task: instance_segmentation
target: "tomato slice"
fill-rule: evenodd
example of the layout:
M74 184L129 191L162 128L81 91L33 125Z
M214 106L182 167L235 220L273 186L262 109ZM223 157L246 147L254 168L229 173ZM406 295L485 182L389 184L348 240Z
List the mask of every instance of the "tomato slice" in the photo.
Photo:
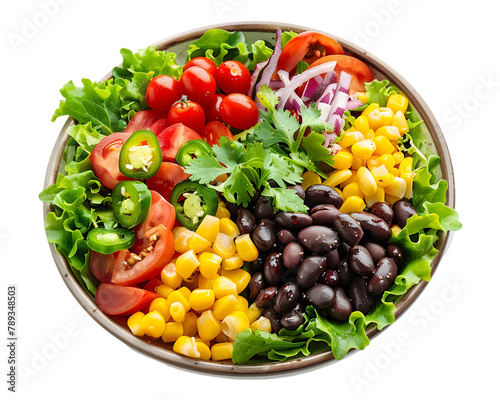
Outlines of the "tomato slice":
M156 121L148 128L149 130L157 135L160 133L169 126L168 118L161 118Z
M90 161L97 178L108 188L113 189L118 182L132 179L124 176L119 169L119 157L122 146L131 134L130 133L116 132L106 137L99 142L90 154Z
M163 118L167 118L168 114L168 111L146 110L137 112L128 124L124 132L129 133L133 133L138 130L148 130L154 123Z
M146 232L158 225L162 224L169 230L173 229L175 222L175 208L161 195L157 191L151 190L151 206L146 220L134 228L135 238L135 242L130 250L135 253L139 253L149 246L149 241L146 237Z
M153 250L149 253L141 260L131 266L126 262L132 253L127 250L120 251L115 264L112 278L112 282L117 285L126 286L134 285L148 280L159 275L164 266L171 260L174 254L174 238L172 233L169 229L162 225L158 225L145 233L146 238L151 238L154 234L158 238L156 242L153 246Z
M146 290L133 287L118 286L113 284L105 283L101 283L98 287L96 292L95 299L98 306L105 314L117 316L130 315L147 307L155 298L159 297L157 294Z
M108 254L102 254L98 252L91 250L90 253L90 268L93 274L100 282L105 283L111 283L114 266L116 262L119 252Z
M174 161L176 156L177 152L182 144L189 140L196 139L201 139L200 135L195 131L186 126L181 123L176 123L164 129L160 134L157 135L163 157L163 161Z
M365 85L363 84L373 81L374 77L367 65L360 60L354 57L345 55L329 55L319 59L310 65L308 69L326 62L334 61L338 62L335 68L335 71L339 76L341 71L344 71L352 76L351 85L350 84L349 94L360 92L365 92Z
M234 141L233 135L229 129L226 125L218 121L211 121L206 124L202 132L202 139L206 142L211 146L218 144L220 137L227 137Z
M179 165L175 163L169 162L162 162L159 170L155 176L145 181L146 184L150 190L158 192L166 201L170 201L170 197L173 189L176 184L185 180L189 178L190 175L184 172L184 168Z

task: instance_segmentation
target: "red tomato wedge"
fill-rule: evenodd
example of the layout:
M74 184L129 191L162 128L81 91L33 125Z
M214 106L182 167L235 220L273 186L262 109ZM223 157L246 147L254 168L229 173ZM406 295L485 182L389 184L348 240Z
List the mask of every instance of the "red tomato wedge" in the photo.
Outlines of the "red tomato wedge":
M234 140L233 135L229 129L226 125L218 121L212 121L207 123L203 129L202 134L202 139L212 146L214 145L218 145L219 139L224 136Z
M157 287L163 284L163 283L160 279L155 277L150 280L144 285L143 289L148 291L156 293Z
M100 282L105 283L111 283L112 276L115 264L118 257L119 251L111 254L102 254L98 252L91 250L90 253L90 268L93 274Z
M128 124L124 132L129 133L133 133L138 130L146 130L150 128L154 123L163 118L168 118L168 111L144 110L136 113Z
M189 178L190 175L184 172L184 167L172 162L162 162L160 168L154 177L147 179L145 182L150 190L158 192L166 201L170 201L170 197L173 189L176 184ZM152 204L151 208L153 208Z
M119 286L107 283L101 283L98 287L96 292L95 299L98 306L105 314L117 316L130 315L147 307L155 298L159 297L156 293L138 288L132 287Z
M157 135L163 157L163 161L174 161L176 156L177 152L182 144L189 140L196 139L202 139L198 133L192 129L189 128L181 123L176 123L164 129L160 134Z
M134 285L151 279L159 275L164 266L168 264L174 254L174 238L172 232L163 225L159 225L146 232L145 236L149 239L155 235L157 239L153 246L153 250L149 253L141 260L130 266L127 261L131 253L127 250L121 250L117 258L112 278L112 282L117 285L126 286Z
M310 65L308 69L326 62L334 61L338 62L335 68L335 71L339 77L341 71L344 71L352 76L349 92L349 94L360 92L365 92L365 83L371 82L374 78L372 73L366 64L365 64L360 60L354 57L345 55L329 55L319 59Z
M169 126L168 118L161 118L154 122L148 129L156 135L157 135L160 133Z
M150 188L151 196L151 204L149 213L145 221L136 227L134 228L135 238L135 244L129 249L134 253L138 254L147 247L148 247L150 242L146 237L146 232L158 225L164 225L167 229L172 230L175 223L175 208L156 191Z
M99 180L108 188L113 189L118 182L132 179L124 176L119 169L119 156L122 146L131 134L129 133L116 132L106 137L99 142L90 154L90 159L94 172Z

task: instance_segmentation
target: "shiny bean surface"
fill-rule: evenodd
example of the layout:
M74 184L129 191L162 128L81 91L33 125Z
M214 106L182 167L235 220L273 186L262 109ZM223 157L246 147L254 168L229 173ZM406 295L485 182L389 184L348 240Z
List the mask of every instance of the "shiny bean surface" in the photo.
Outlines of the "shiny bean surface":
M264 265L263 271L266 282L270 285L274 286L279 284L281 280L281 276L283 269L282 254L274 251L267 255Z
M344 257L339 263L338 269L339 277L341 284L345 287L349 286L352 281L354 277L354 273L350 267L348 261L347 257Z
M250 211L246 209L240 208L237 213L237 218L236 223L241 235L242 234L252 234L256 221L254 214Z
M370 207L370 213L371 213L381 218L390 226L392 224L393 216L394 218L394 213L392 207L386 202L377 202Z
M374 272L375 268L373 260L369 252L365 247L360 245L356 245L351 248L348 255L348 259L349 267L357 274L361 276L367 277L371 276Z
M333 216L333 226L338 233L341 240L350 246L354 246L360 241L363 236L363 230L361 226L358 221L348 214L342 213Z
M333 226L334 217L340 214L340 211L334 206L330 204L322 204L314 207L311 211L311 216L314 225L321 225L329 227Z
M304 259L304 248L300 243L296 242L291 242L284 247L282 259L284 267L290 269L297 267Z
M305 200L305 192L301 185L291 185L293 186L289 186L288 189L292 189L296 191L298 196L303 200Z
M312 225L312 219L309 215L304 213L286 212L283 211L276 214L275 221L276 224L283 228L296 230L300 230L311 225Z
M328 308L332 304L334 300L335 294L334 290L330 286L320 283L313 286L306 291L305 296L306 301L312 305L317 309L323 309Z
M325 254L325 256L327 260L327 268L332 270L337 269L340 262L340 257L338 249L334 249Z
M255 299L258 295L262 289L264 289L266 283L262 271L256 271L252 276L248 284L249 294L250 299Z
M386 256L386 252L385 248L381 245L377 243L371 242L366 242L365 241L364 246L368 251L370 254L372 258L374 263L377 263L379 259L380 259Z
M257 220L268 219L272 220L275 216L275 212L272 205L272 201L269 197L261 196L257 201L254 208L254 215Z
M375 241L382 244L387 244L392 236L392 232L389 226L383 219L376 216L370 213L364 212L357 213L352 213L351 216L359 222L366 236L370 240Z
M261 251L267 251L274 247L276 241L275 224L271 220L267 219L263 219L259 221L252 234L252 239L256 247Z
M408 218L416 214L416 210L413 207L408 201L404 200L398 200L393 205L393 209L394 215L393 222L401 228L405 228Z
M342 197L332 188L326 185L316 184L308 187L305 192L305 203L310 209L317 205L324 204L332 204L339 209L343 203Z
M321 256L316 255L312 255L305 258L298 268L296 280L297 284L301 287L307 289L315 284L326 269L327 263L326 258Z
M334 249L338 246L339 242L338 234L332 229L322 226L318 225L314 225L303 229L298 233L297 237L300 242L309 250L313 253L323 254L328 252Z
M343 289L339 287L334 288L335 295L332 304L328 307L327 311L330 316L335 319L342 321L348 320L352 311L352 307L351 303L349 299L346 295Z
M379 260L376 268L374 273L368 282L368 291L373 294L377 295L382 293L390 288L394 282L397 276L398 271L397 266L395 262L392 258L384 257Z
M329 269L327 269L323 274L320 279L320 283L326 284L327 285L333 288L339 285L340 281L339 275L337 271Z
M282 327L288 330L293 331L299 328L305 321L305 320L301 313L294 310L293 310L282 316L281 320L280 318L280 323Z
M265 309L264 309L261 315L269 320L271 324L271 332L273 333L277 333L281 330L282 326L280 321L281 317L281 314L275 311L273 307L269 307Z
M404 266L404 254L402 248L398 245L394 243L392 243L387 246L387 256L395 260L397 267L400 268Z
M296 305L299 300L300 296L300 290L299 286L295 283L289 282L291 283L286 283L280 287L274 299L274 307L275 311L279 313L284 314L292 310Z
M260 291L255 300L255 304L260 308L265 308L273 304L274 298L278 292L278 288L275 286L268 286Z
M349 287L349 296L351 300L353 311L361 311L365 315L369 314L374 307L376 303L377 299L375 296L368 292L367 282L365 278L360 276L356 276L351 283Z
M296 239L296 235L289 230L285 229L280 229L277 234L277 237L280 243L285 246Z

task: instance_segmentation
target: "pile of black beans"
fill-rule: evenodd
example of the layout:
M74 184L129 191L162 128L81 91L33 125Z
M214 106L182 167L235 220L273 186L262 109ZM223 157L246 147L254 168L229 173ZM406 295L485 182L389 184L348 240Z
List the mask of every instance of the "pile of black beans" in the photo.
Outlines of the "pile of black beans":
M303 313L307 305L311 304L325 316L335 320L344 321L348 319L352 311L358 310L366 315L374 308L384 291L390 288L404 264L404 253L398 245L388 243L392 235L391 225L396 224L403 229L408 218L416 213L410 203L404 200L394 203L393 207L384 202L376 203L365 212L342 213L338 210L344 201L335 190L325 185L312 185L304 191L301 186L292 186L309 208L309 213L285 212L275 213L270 198L259 196L249 208L231 209L241 234L249 232L260 254L258 259L250 264L254 271L247 289L247 297L263 310L262 315L270 320L273 334L283 328L294 330L304 323Z

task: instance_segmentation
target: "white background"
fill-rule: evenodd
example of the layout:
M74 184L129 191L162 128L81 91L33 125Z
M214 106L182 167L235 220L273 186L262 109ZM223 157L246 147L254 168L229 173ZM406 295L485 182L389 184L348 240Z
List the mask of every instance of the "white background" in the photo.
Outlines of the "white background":
M484 0L471 2L378 0L374 1L303 1L295 3L254 0L129 1L25 0L21 2L2 2L1 18L1 139L0 252L1 266L0 311L1 377L0 390L5 394L7 388L6 317L8 284L18 285L18 365L17 398L30 399L48 396L76 399L108 397L161 400L196 398L211 399L312 398L320 393L322 398L470 398L498 398L498 308L499 260L496 233L498 226L498 181L500 72L498 13ZM326 31L360 45L398 71L416 89L432 109L444 133L454 162L457 205L464 227L455 237L430 284L407 313L363 350L339 362L297 374L254 379L239 379L186 372L143 356L114 338L82 311L66 287L53 262L43 231L42 203L38 201L50 153L64 121L49 122L60 99L59 88L70 79L78 82L83 76L97 81L120 61L119 48L126 47L134 51L176 33L216 23L262 20L298 24ZM39 24L34 32L25 27L33 23ZM11 42L16 35L23 43Z

